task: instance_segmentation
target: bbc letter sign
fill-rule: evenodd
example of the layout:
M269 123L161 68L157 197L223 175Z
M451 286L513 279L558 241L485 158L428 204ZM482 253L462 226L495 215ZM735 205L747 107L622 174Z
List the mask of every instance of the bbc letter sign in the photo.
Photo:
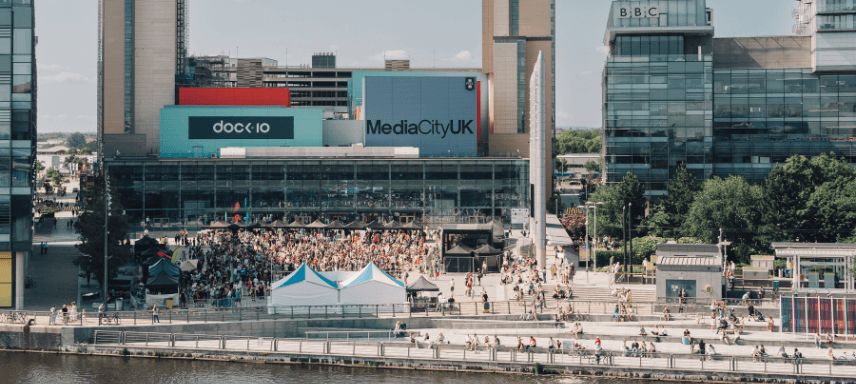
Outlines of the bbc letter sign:
M190 116L188 120L188 139L282 139L289 140L294 139L294 117L248 116Z
M621 6L617 8L619 18L655 18L659 17L659 8L656 6L649 7L639 6Z

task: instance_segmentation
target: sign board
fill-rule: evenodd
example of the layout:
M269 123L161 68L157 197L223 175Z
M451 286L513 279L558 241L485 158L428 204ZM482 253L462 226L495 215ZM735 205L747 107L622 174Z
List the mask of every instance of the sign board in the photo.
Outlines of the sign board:
M365 123L365 146L370 147L419 147L420 157L473 157L477 155L478 110L479 104L478 92L470 92L467 77L420 77L370 76L364 78L363 92ZM473 78L472 85L477 87Z
M475 84L476 80L475 77L467 77L465 81L465 89L468 91L473 91L475 88Z
M649 6L621 6L617 8L618 16L620 18L659 18L659 7L655 6L647 7Z
M530 214L529 215L530 210L526 208L511 208L511 224L524 224L528 222Z
M188 121L188 139L259 139L263 140L274 139L294 139L294 117L290 116L189 116Z

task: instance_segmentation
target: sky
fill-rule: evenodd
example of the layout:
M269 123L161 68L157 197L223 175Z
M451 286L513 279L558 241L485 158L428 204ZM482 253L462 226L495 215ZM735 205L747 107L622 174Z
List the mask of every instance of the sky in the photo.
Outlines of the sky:
M190 0L189 53L202 55L221 54L243 57L268 57L279 61L280 65L310 64L314 52L336 52L338 67L382 67L384 58L410 58L412 67L481 67L481 0L310 0ZM38 70L38 132L96 132L97 77L97 0L39 0L35 2ZM601 127L601 77L605 56L603 37L611 0L556 0L556 117L558 126ZM791 12L797 2L780 0L707 0L707 6L714 9L715 37L790 35L793 22Z

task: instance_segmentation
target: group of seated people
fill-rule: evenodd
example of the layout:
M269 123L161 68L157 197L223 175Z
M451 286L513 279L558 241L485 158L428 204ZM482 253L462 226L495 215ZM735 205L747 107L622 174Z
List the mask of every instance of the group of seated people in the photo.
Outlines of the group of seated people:
M567 288L563 288L561 284L559 284L554 290L553 295L552 293L552 298L557 299L566 299L570 297L571 297L571 290L569 286Z
M572 318L574 313L574 309L570 302L565 310L561 305L557 305L557 312L555 316L555 321L559 322L560 321L567 321Z
M614 320L624 322L625 320L634 321L635 310L634 310L633 306L629 304L625 305L624 303L620 303L615 306L612 317Z
M573 336L578 337L579 335L584 333L583 330L583 326L579 323L574 323L569 332L569 333L575 335Z
M626 338L623 343L623 350L622 355L625 357L645 357L653 353L657 353L656 348L654 343L652 342L648 346L645 341L640 344L635 338L633 342L628 348Z

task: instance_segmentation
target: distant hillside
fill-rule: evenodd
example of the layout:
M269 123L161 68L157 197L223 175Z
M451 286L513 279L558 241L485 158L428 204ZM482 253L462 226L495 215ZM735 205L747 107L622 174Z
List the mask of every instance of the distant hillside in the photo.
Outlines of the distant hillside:
M71 133L53 132L47 133L38 133L38 141L57 140L66 140ZM92 132L87 133L81 133L86 137L87 141L96 139L96 134Z

